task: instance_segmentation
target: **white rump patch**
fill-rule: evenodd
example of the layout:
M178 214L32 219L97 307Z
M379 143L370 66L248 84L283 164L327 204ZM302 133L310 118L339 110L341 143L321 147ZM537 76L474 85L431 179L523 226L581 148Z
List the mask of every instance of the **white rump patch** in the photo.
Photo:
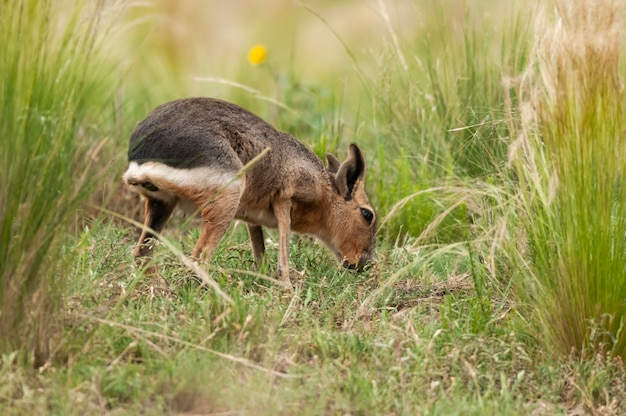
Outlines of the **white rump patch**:
M152 161L139 164L133 161L129 165L128 169L123 176L124 181L132 188L138 192L151 197L166 201L172 201L178 194L171 189L173 185L180 188L192 190L204 190L218 187L225 188L240 184L241 180L237 176L236 172L229 171L218 169L211 167L203 167L188 169L175 168L159 162ZM151 183L158 189L154 191L140 185L147 182Z

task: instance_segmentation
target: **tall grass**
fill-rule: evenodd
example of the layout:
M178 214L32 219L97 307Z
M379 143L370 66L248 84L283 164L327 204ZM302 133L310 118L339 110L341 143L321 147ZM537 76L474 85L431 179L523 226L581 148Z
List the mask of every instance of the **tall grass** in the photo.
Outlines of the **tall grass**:
M94 176L95 138L101 139L97 124L107 92L103 74L105 68L97 53L100 1L84 6L49 0L8 0L0 3L0 42L3 46L0 62L0 107L2 113L0 127L0 241L0 352L20 350L37 363L47 358L50 343L55 341L58 333L55 316L62 294L66 273L58 268L60 251L77 206L93 191Z
M626 122L624 118L624 88L620 75L619 58L625 9L622 3L614 0L566 1L555 1L556 19L542 19L538 25L538 34L534 50L534 64L527 74L522 89L526 99L522 106L522 132L517 142L516 171L519 177L520 220L526 231L528 243L518 247L524 258L521 290L539 337L549 349L565 354L575 351L583 356L602 352L626 359L626 336L624 329L626 314L626 185Z
M415 39L401 39L398 48L390 43L380 60L370 90L374 92L374 116L377 169L388 174L379 176L375 187L381 208L384 212L407 195L415 195L387 225L386 230L391 238L403 233L418 236L452 204L458 201L458 197L447 198L442 192L427 192L430 188L457 185L468 180L491 180L500 174L507 158L507 149L511 132L504 120L506 95L502 80L521 72L527 65L530 14L511 7L510 13L502 21L500 16L484 17L467 6L460 15L454 5L437 4L420 8L435 24ZM465 212L459 209L451 212L437 228L435 240L442 243L467 240Z

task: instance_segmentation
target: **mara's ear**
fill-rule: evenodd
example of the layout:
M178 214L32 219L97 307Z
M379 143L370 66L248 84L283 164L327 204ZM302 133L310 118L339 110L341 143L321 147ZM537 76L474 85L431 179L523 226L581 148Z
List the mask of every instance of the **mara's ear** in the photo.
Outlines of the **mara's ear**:
M332 154L327 152L326 157L328 162L327 171L331 173L336 174L341 164L341 162Z
M347 200L352 197L352 191L357 181L364 179L365 171L365 161L360 150L356 144L351 144L349 150L349 156L339 167L335 177L335 183L341 195Z

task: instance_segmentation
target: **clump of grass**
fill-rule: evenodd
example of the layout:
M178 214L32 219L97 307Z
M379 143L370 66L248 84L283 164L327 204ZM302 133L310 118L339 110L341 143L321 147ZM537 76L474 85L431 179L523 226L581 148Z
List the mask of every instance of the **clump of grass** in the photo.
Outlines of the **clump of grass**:
M611 0L555 1L556 21L547 23L547 19L539 23L533 63L521 88L527 99L522 105L522 131L517 143L516 171L519 177L520 219L525 228L528 242L518 253L525 252L521 284L521 289L540 340L552 351L568 354L573 351L584 356L600 353L626 358L626 338L624 330L626 311L626 195L624 188L626 173L624 97L619 65L624 7L620 2Z
M0 352L20 350L39 363L47 358L49 341L57 334L54 311L61 296L66 273L56 269L64 235L68 232L77 207L92 190L94 179L95 136L90 123L95 123L105 100L102 62L98 61L96 46L98 42L98 25L100 2L84 7L63 8L54 1L9 0L0 5L0 38L3 48L0 64L0 106L2 113L0 127L0 176L2 180L0 187Z
M402 39L388 47L380 59L370 86L373 95L376 157L374 168L387 174L378 176L375 184L379 208L386 213L397 201L411 194L415 195L389 222L385 230L392 239L403 232L417 237L459 198L449 198L437 192L424 192L434 187L458 185L469 180L492 180L499 176L506 161L508 140L511 135L508 125L503 122L505 111L505 90L502 86L502 79L521 72L527 64L529 23L528 14L512 8L511 15L495 22L466 8L461 16L452 6L437 4L426 8L430 20L440 23L414 38ZM468 240L466 213L461 209L450 211L438 228L434 241L442 243Z

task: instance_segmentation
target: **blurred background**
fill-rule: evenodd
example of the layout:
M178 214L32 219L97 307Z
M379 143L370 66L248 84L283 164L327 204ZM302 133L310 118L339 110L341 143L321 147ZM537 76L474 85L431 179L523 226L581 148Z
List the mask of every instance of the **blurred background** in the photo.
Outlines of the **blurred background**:
M415 17L420 14L418 5L410 1L316 1L309 3L286 0L257 1L249 0L226 2L214 0L186 0L180 1L157 0L150 2L131 3L124 18L131 23L134 43L126 43L135 53L139 52L143 58L174 72L183 72L189 75L215 75L232 78L245 68L248 49L255 44L262 44L269 50L270 65L281 71L293 71L303 82L342 77L355 63L353 58L360 58L381 49L386 39L387 28L390 23L399 36L414 36L423 24L416 21ZM389 20L382 16L381 4ZM459 6L460 13L464 10L458 0Z
M128 24L120 26L119 41L114 45L141 68L138 73L161 71L166 74L182 77L190 89L203 89L191 80L196 76L209 76L237 80L255 76L253 69L248 67L246 57L248 50L255 44L265 45L269 53L268 66L277 73L289 73L301 82L336 82L354 74L356 65L364 72L381 65L381 52L388 47L406 46L406 42L427 42L436 48L441 42L452 41L441 32L456 32L460 37L467 19L490 18L488 30L498 31L516 6L503 2L484 0L448 0L441 4L424 1L398 0L350 0L301 2L288 0L273 0L265 1L245 0L226 2L215 0L155 0L129 2L123 12L123 20ZM403 59L414 60L414 56L408 55ZM172 79L163 79L163 83L171 83Z

